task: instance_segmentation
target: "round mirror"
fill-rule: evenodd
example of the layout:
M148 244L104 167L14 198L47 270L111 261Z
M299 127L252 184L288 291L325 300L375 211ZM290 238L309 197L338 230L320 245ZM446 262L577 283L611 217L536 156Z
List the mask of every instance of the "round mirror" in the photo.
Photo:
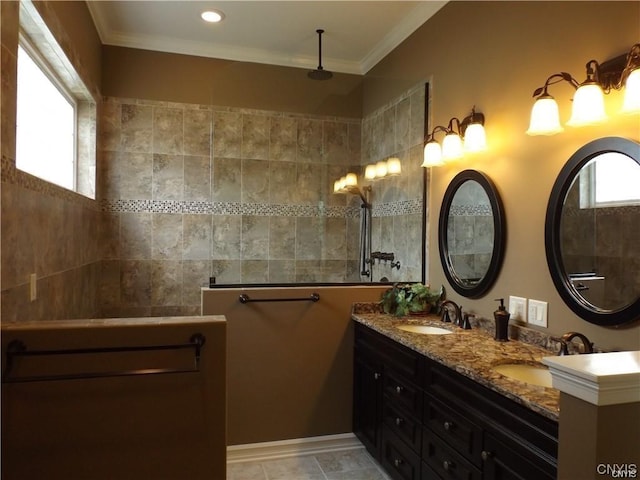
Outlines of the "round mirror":
M595 324L612 326L640 319L640 145L633 141L616 137L606 137L586 144L571 157L561 171L554 185L548 204L545 227L545 243L548 266L556 288L567 305L581 318Z
M487 176L475 170L465 170L454 177L445 193L439 219L439 244L440 256L445 275L454 290L465 297L476 298L483 296L496 280L502 263L505 241L505 224L503 208L495 186Z

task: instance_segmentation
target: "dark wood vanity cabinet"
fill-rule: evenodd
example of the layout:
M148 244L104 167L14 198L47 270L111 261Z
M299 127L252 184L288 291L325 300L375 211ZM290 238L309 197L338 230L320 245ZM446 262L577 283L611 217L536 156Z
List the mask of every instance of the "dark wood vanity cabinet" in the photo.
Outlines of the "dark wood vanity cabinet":
M460 479L471 480L513 479L528 480L555 479L558 429L557 423L396 342L361 324L355 322L354 385L354 433L394 480Z

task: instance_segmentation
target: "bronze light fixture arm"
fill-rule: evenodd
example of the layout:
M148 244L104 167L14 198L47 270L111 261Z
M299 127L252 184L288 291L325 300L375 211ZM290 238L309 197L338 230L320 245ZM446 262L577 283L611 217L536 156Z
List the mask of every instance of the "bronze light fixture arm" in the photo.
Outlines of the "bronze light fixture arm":
M552 75L548 77L543 86L536 89L533 93L532 97L545 97L549 96L547 89L551 85L559 83L562 81L565 81L571 85L576 89L578 88L579 84L569 73L565 72L561 72Z

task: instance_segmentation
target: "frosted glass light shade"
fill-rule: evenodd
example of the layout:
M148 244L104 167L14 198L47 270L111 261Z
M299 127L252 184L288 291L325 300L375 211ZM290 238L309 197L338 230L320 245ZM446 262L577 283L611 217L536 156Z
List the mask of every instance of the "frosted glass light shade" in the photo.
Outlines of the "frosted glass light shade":
M348 173L345 178L345 187L353 186L357 186L358 182L357 181L357 175L354 173Z
M553 135L562 132L563 128L560 123L559 116L559 111L557 103L553 97L549 95L538 97L532 108L529 127L526 133L531 136L542 135Z
M455 160L463 157L463 146L462 141L459 135L455 133L448 133L444 138L442 148L442 156L443 160L447 161L451 160Z
M376 178L381 178L387 175L387 163L384 161L380 161L375 164L376 169Z
M478 123L472 123L466 128L464 136L464 150L471 153L476 152L482 151L486 149L486 135L485 130L482 124Z
M588 83L580 86L574 95L571 118L566 124L570 126L582 126L600 123L607 119L604 103L604 95L600 86L595 83Z
M387 175L399 175L401 172L401 163L400 159L395 157L392 157L387 160Z
M629 114L640 113L640 68L636 68L628 77L625 86L625 94L622 109L622 113Z
M431 167L444 165L444 161L442 159L442 151L440 146L438 142L434 141L431 141L425 144L424 151L423 162L421 166L426 168Z
M376 165L374 164L370 164L366 166L365 171L364 177L368 180L372 180L376 178Z
M334 189L333 187L334 193L342 193L341 189L341 187L342 189L340 180L336 180L334 183Z

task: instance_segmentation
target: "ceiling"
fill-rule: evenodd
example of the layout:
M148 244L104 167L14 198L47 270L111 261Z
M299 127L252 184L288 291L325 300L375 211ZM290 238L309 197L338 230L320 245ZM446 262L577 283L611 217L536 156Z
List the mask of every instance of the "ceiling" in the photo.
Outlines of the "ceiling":
M391 51L444 5L447 1L363 1L343 1L339 0L307 1L184 0L180 1L102 1L88 0L88 6L103 44L240 61L313 69L318 66L318 27L325 30L322 39L322 65L327 71L355 74L365 74ZM217 24L206 24L200 17L201 11L215 9L224 12L225 19Z

